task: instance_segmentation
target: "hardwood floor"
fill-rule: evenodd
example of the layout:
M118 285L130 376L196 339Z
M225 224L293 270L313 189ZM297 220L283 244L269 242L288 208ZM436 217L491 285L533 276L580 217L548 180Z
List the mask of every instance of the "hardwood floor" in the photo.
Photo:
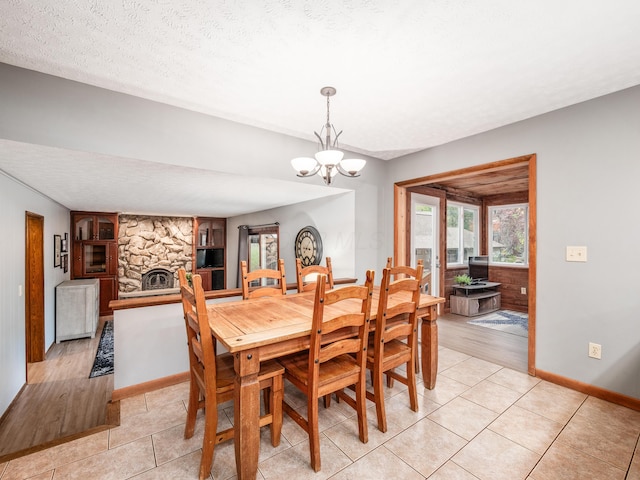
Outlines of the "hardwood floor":
M110 403L113 386L113 374L89 379L90 373L105 320L112 317L101 317L95 338L71 340L55 344L47 352L45 361L28 365L28 383L14 401L0 424L0 461L11 458L77 437L103 429L118 423L119 410L118 406Z
M480 326L468 324L469 317L448 313L437 317L439 345L512 369L522 372L527 372L528 350L528 338Z

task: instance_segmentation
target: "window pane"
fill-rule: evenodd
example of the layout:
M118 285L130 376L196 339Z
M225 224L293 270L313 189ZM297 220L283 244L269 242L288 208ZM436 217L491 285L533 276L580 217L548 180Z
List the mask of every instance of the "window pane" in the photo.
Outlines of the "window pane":
M477 255L479 250L479 211L478 207L468 205L456 204L449 204L447 207L447 263L449 266L456 265L462 265L467 261L469 256Z
M524 265L528 263L527 254L528 244L527 240L528 208L526 205L507 205L509 206L491 207L490 211L491 221L490 225L491 233L491 258L492 262L496 263L519 264Z
M251 271L259 269L278 269L278 254L279 250L278 239L278 227L271 227L269 228L262 228L249 231L248 236L248 270ZM262 285L270 285L278 283L273 279L262 279ZM252 282L252 286L257 286L260 282L257 280Z

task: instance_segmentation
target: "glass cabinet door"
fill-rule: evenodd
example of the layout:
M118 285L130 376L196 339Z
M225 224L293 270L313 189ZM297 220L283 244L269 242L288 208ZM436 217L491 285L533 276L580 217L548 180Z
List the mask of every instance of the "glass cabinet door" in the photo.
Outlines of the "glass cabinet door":
M93 239L93 216L86 216L88 217L76 218L75 221L75 240L81 241L84 240L89 240Z
M115 226L113 220L107 217L91 215L86 216L78 217L75 218L75 235L74 239L77 241L96 240L115 240Z
M83 268L85 276L86 275L102 273L107 273L107 245L101 245L85 244L83 253L84 255L84 263Z
M115 239L114 234L115 229L113 222L109 218L103 217L98 217L97 221L98 229L97 235L99 240L111 240Z
M198 224L198 228L196 241L198 247L224 247L224 221L208 220Z

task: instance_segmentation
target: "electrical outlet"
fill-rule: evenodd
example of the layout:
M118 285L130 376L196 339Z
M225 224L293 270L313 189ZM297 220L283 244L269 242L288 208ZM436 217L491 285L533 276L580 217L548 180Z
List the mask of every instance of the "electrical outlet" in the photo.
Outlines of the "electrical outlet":
M592 343L590 341L589 346L589 354L588 352L589 357L597 359L601 359L601 346L600 344Z
M527 293L527 288L525 287L521 287L521 294L526 295Z

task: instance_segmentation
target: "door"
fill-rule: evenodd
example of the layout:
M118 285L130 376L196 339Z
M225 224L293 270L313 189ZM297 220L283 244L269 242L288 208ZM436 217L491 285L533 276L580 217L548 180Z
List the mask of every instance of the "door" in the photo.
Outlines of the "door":
M411 193L411 235L410 239L411 265L415 267L418 260L423 260L425 280L425 292L435 296L439 296L439 270L440 266L439 249L439 209L440 199L420 194Z
M26 358L27 363L44 361L45 357L44 306L44 217L30 212L26 212L25 225L25 323Z

